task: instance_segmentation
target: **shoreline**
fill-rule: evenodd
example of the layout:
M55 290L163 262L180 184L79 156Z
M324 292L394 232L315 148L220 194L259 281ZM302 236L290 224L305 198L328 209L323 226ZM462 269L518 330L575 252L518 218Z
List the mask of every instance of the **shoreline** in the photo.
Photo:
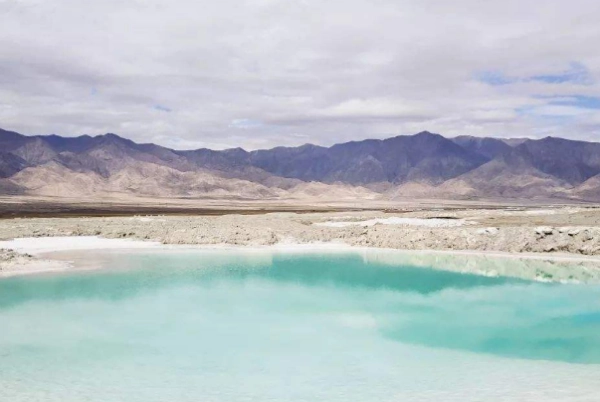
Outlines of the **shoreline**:
M507 259L535 264L567 264L590 267L584 277L595 277L600 270L600 208L552 207L521 209L509 208L492 210L486 209L443 210L432 208L392 213L388 211L293 213L268 213L260 215L188 216L151 216L84 218L41 218L0 220L0 247L31 255L16 255L0 249L0 275L14 274L23 265L23 271L40 271L39 264L28 270L45 254L59 251L135 249L154 250L231 250L249 252L342 252L384 256L377 258L393 260L391 255L426 266L425 260L440 266L462 258L462 265L453 266L453 270L476 271L485 265L487 274L509 272L499 264L491 269L492 259L502 259L502 265L520 265L518 276L527 276L523 263L506 263ZM556 271L561 279L569 279L568 272ZM536 266L543 277L547 268Z
M210 245L222 244L252 246L260 246L284 243L344 243L354 246L415 250L464 250L521 253L565 253L575 255L600 255L600 209L559 208L550 210L485 210L441 211L436 209L394 213L384 212L302 213L269 213L261 215L193 216L153 216L86 218L41 218L0 220L0 240L31 237L98 236L109 239L132 239L158 242L164 244Z
M321 253L354 253L376 261L391 264L408 261L412 263L425 261L434 269L446 270L490 276L516 276L509 274L498 273L496 269L480 269L479 267L469 266L468 262L499 263L514 259L524 266L533 265L539 263L559 266L563 264L584 267L593 270L593 276L600 280L600 256L575 255L564 253L515 253L496 251L456 250L418 250L357 246L341 242L285 243L258 246L222 244L163 244L158 242L128 239L109 239L96 236L66 236L64 237L42 237L20 238L7 241L0 241L0 249L11 250L27 258L14 261L10 269L0 269L0 279L15 276L85 271L99 269L86 267L69 259L68 255L76 255L82 252L98 252L102 251L131 253L142 252L217 252L230 251L249 254L262 253L316 254ZM525 275L525 279L553 282L545 276ZM456 260L460 263L461 258L471 260L465 262L466 268L447 267L443 264L456 265ZM523 277L522 270L517 277ZM443 265L436 267L436 262Z
M481 256L498 258L567 261L591 261L600 263L600 255L580 255L569 253L541 252L536 253L530 252L525 253L487 250L446 250L424 249L401 249L371 246L359 246L341 242L284 243L277 243L269 245L234 245L226 243L208 244L166 244L155 241L149 241L133 239L115 239L96 236L48 236L42 237L17 238L6 241L0 241L0 249L7 249L21 253L41 256L58 252L103 250L118 251L146 250L151 251L193 251L197 250L216 251L230 250L235 251L260 252L271 252L275 251L288 252L309 252L326 251L335 252L358 251L373 251L392 252L412 254L431 254L469 256ZM28 244L32 242L40 243L45 243L41 246Z

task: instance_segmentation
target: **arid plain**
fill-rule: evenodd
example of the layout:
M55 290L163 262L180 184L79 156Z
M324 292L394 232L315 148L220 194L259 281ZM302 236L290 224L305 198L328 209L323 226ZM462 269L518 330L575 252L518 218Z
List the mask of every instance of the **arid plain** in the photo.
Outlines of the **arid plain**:
M6 241L17 238L89 236L112 239L130 239L156 242L169 245L231 246L250 247L333 244L360 247L406 250L424 250L511 255L531 258L585 260L588 266L600 269L600 207L587 204L538 204L423 200L401 203L372 202L332 203L305 203L232 202L225 200L213 200L208 202L139 200L135 203L87 203L51 202L47 199L10 199L2 203L0 226L0 240ZM40 270L40 257L6 249L0 251L0 266L4 276Z

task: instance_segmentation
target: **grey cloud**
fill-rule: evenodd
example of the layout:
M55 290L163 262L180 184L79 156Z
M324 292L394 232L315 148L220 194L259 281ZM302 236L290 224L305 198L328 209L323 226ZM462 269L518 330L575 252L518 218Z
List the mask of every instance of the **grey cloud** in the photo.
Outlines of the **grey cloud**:
M519 1L349 0L316 1L258 0L213 2L185 0L169 2L146 0L87 2L71 0L0 0L0 127L28 133L94 134L112 131L139 141L153 141L176 148L241 146L255 148L311 142L325 145L348 140L411 133L426 129L448 135L534 136L559 135L573 138L600 139L597 110L571 114L574 118L559 123L547 115L563 116L567 111L551 105L551 96L600 96L600 59L594 47L600 40L600 12L595 1L546 0L543 5ZM518 80L507 85L489 85L477 75L491 70L508 77L551 77L566 73L575 65L585 72L585 83L547 79ZM519 112L534 109L545 114Z

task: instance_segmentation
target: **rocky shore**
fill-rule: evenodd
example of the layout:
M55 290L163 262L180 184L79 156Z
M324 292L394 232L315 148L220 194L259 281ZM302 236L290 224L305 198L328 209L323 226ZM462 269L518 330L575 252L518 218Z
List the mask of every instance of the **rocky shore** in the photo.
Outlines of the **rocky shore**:
M30 274L40 272L45 272L62 270L68 268L69 264L65 262L42 259L40 259L28 253L20 253L13 250L5 249L0 249L0 277L16 275L24 273Z
M23 262L33 258L30 254L21 254L9 249L0 249L0 267L17 262Z
M261 215L188 216L147 216L92 218L51 218L9 219L0 221L0 240L28 237L69 236L98 236L108 238L124 238L155 241L166 244L258 246L281 244L340 243L355 246L412 250L450 250L521 253L568 253L575 256L600 256L600 208L555 207L548 208L514 209L419 210L388 212L273 213ZM1 251L0 270L33 257L18 255L11 251Z

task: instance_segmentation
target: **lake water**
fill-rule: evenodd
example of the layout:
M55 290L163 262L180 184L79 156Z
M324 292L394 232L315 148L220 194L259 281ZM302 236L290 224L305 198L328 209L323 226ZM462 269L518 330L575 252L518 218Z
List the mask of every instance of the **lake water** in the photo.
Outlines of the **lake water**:
M377 254L341 253L246 252L226 250L222 251L135 251L70 253L69 258L106 269L0 280L0 401L90 401L97 402L220 401L597 401L600 393L600 286L596 284L560 284L505 277L492 277L454 272L465 260L444 259L437 264L454 265L451 271L435 270L409 259L377 258ZM494 262L494 271L518 262L505 258Z

